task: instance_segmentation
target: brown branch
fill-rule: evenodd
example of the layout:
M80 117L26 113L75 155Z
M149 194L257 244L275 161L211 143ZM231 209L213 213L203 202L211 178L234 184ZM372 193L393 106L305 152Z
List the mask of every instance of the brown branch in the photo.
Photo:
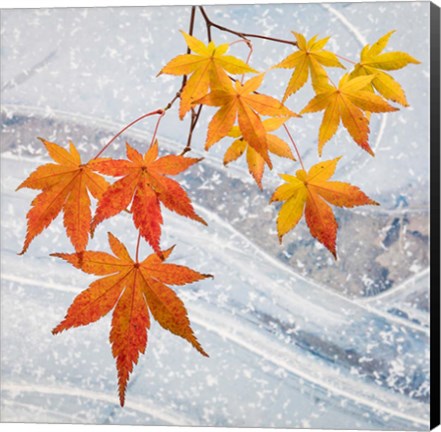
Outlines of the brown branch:
M203 105L199 105L198 111L196 113L192 107L192 113L190 127L189 133L186 145L180 155L184 155L191 150L191 144L193 133L200 116L202 109Z
M191 10L191 14L189 26L189 34L192 35L193 35L194 26L195 20L196 6L192 6ZM190 54L190 49L188 46L187 50L187 54Z
M257 38L271 41L281 43L297 46L297 42L284 39L276 38L268 36L258 34L246 33L237 31L218 24L212 21L208 16L203 6L199 6L199 9L205 21L207 29L207 33L209 41L211 41L211 27L215 27L219 30L233 34L243 39L252 38Z
M209 42L211 42L212 38L211 33L211 27L214 25L208 17L203 7L199 5L199 9L204 19L206 24L207 36Z
M195 20L196 6L192 6L191 9L191 13L189 27L189 35L193 35L194 26ZM182 90L185 85L187 81L187 75L184 75L183 78L181 87L180 91L182 91ZM190 47L187 47L187 49L186 53L189 54L191 53Z
M177 92L173 98L163 109L164 112L170 109L173 105L176 100L180 98L182 89L182 86L181 89Z

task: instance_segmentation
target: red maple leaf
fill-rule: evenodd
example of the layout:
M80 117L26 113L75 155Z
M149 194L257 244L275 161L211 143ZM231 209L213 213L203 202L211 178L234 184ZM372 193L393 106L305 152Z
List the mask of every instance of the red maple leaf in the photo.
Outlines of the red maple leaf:
M157 254L152 254L141 262L132 259L123 243L110 233L108 233L109 243L114 256L105 252L87 251L72 254L60 253L50 254L65 260L86 273L105 276L91 283L89 287L77 296L70 307L64 320L53 329L53 334L75 327L89 324L96 321L114 309L111 326L110 340L118 371L120 405L124 405L127 383L134 366L138 361L140 353L144 353L147 345L147 331L150 327L149 311L162 327L190 342L202 355L208 356L197 340L191 327L184 304L168 285L182 285L198 281L213 276L199 273L187 267L180 265L164 263L171 253L173 248L161 252L163 259Z
M205 221L197 215L185 190L175 181L167 177L167 175L177 175L202 159L173 155L168 155L158 159L158 146L156 141L143 156L128 144L126 144L127 160L102 159L90 162L91 168L103 174L113 176L122 177L109 187L98 202L96 213L91 224L92 233L100 222L115 215L128 208L130 204L134 223L144 239L149 243L156 252L160 252L160 245L161 227L163 220L160 206L160 202L172 211L200 222L206 225Z

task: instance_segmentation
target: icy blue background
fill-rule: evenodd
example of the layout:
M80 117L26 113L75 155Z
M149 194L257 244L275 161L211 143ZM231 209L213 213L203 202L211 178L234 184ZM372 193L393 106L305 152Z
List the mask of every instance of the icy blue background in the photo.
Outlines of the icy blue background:
M190 7L7 10L1 14L2 119L1 272L2 285L1 310L1 421L14 421L336 428L417 429L428 428L429 358L427 301L428 285L427 228L429 147L428 142L428 2L318 5L271 5L206 7L211 18L232 28L288 38L292 30L308 35L332 35L328 48L355 61L360 48L396 28L387 49L408 51L423 63L394 73L405 90L411 107L392 114L372 117L371 143L377 155L372 159L357 147L342 128L324 150L325 159L344 154L338 176L357 185L382 204L380 208L353 211L353 220L344 212L337 212L341 225L337 263L311 239L303 222L280 248L275 235L275 208L267 205L268 195L279 182L276 172L292 172L292 163L276 158L274 171L265 174L263 195L251 181L243 161L225 170L221 162L227 143L217 143L209 154L202 152L207 116L195 133L193 153L205 156L204 162L181 178L208 224L208 228L167 213L162 244L178 244L172 260L215 275L214 279L178 289L198 336L211 358L203 359L189 345L153 324L146 355L142 357L129 382L126 408L119 408L116 391L116 372L107 339L109 319L53 337L49 331L60 321L73 297L94 279L48 256L53 251L70 251L60 219L36 239L24 257L18 257L26 228L24 215L35 193L13 190L40 162L48 160L35 136L43 136L62 144L73 138L85 156L96 151L124 124L146 112L165 105L179 88L180 79L168 76L154 77L167 60L186 50L179 29L187 30ZM317 162L317 130L322 115L311 115L290 124L308 166ZM159 134L165 151L178 151L184 147L187 124L178 121L175 109L164 118ZM130 219L120 216L101 227L89 248L108 251L104 233L108 230L125 239L133 251L136 238ZM252 65L262 71L285 57L291 48L255 40ZM290 71L276 70L265 79L263 91L281 97ZM141 149L149 138L153 123L146 122L124 137ZM307 87L287 103L298 112L313 94ZM378 287L374 264L387 270L384 284ZM198 18L194 34L206 37L202 19ZM243 45L233 45L232 54L247 55ZM236 39L214 31L216 41ZM113 152L120 154L122 139ZM336 80L341 71L331 71Z

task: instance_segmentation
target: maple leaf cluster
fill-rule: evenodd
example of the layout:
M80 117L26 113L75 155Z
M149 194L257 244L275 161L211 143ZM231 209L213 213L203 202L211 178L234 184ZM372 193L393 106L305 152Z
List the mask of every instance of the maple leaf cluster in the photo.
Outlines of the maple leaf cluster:
M287 123L309 113L324 112L318 135L318 153L321 158L325 144L332 140L341 122L355 143L372 156L373 151L369 144L371 114L397 111L388 101L408 106L405 94L398 82L386 72L396 70L418 61L405 52L384 52L393 32L389 32L372 45L363 47L358 64L353 61L353 69L342 76L337 87L328 75L327 68L346 69L334 52L324 49L330 37L319 39L315 36L308 40L301 33L293 32L295 40L283 42L296 46L296 50L271 68L293 70L281 100L259 91L267 72L259 72L248 64L251 52L251 42L241 33L229 31L243 38L250 50L247 62L228 54L231 44L216 45L212 40L206 44L192 35L182 32L188 49L186 54L179 55L168 62L159 73L184 77L181 89L167 107L147 114L126 126L92 159L84 164L73 142L66 149L53 142L41 139L52 161L39 167L17 187L40 190L27 214L27 231L21 254L26 252L34 239L63 211L63 223L75 253L52 253L86 273L101 276L75 298L63 321L54 328L53 333L94 322L112 311L110 341L117 368L120 404L124 405L127 383L140 354L145 352L151 315L164 328L188 341L203 357L207 355L192 330L185 306L169 285L183 285L212 277L184 266L166 262L174 248L162 250L161 242L164 208L200 223L207 224L196 212L187 193L178 182L169 176L177 176L202 160L184 156L189 147L192 132L203 106L217 108L209 123L205 143L206 150L225 138L233 139L223 156L225 166L245 155L248 169L261 190L265 167L273 169L273 155L301 164L294 174L279 174L285 182L274 190L270 202L282 202L276 223L279 240L295 227L304 216L311 235L320 242L337 258L336 242L338 225L331 206L350 208L363 205L379 205L357 187L345 182L331 180L341 157L321 161L306 170ZM179 116L182 120L191 112L191 129L186 149L179 155L170 154L160 157L156 133L161 118L179 97ZM89 241L100 223L122 212L129 214L138 233L135 259L130 256L123 242L108 232L108 240L112 253L87 250ZM126 160L98 157L123 131L140 120L152 114L160 114L150 146L144 154L126 143ZM298 114L285 105L288 100L305 86L309 79L315 95ZM141 238L151 246L153 253L141 261L138 256ZM275 132L280 129L285 130L294 149ZM96 199L94 215L91 198ZM245 81L245 74L256 74Z
M71 254L61 253L51 254L67 261L84 272L105 277L94 282L74 299L64 320L52 330L54 334L70 328L89 324L101 318L113 310L110 339L118 373L120 404L124 405L127 382L140 353L144 353L147 342L147 331L150 326L149 312L162 327L187 340L203 355L207 356L191 329L185 306L176 294L166 285L182 285L195 282L212 276L199 273L182 265L164 263L171 253L173 248L164 251L160 249L161 226L163 222L161 204L170 210L205 224L204 220L197 215L185 190L174 180L168 177L179 174L201 160L172 154L158 158L158 144L156 139L144 155L126 143L127 159L95 158L83 164L74 143L69 143L69 151L54 143L41 139L54 163L49 163L37 168L17 189L25 187L41 191L33 201L27 216L27 233L21 254L25 253L33 239L39 234L63 211L63 220L66 232L76 252ZM132 259L123 243L110 233L108 234L110 247L114 255L102 252L86 250L90 236L102 221L124 211L129 212L139 233L151 246L155 253L140 261ZM96 211L92 218L90 194L97 200ZM121 177L111 184L102 176Z
M257 73L257 71L238 58L226 54L230 44L224 44L217 46L212 41L207 45L194 37L182 32L188 47L197 54L183 54L173 59L159 72L174 75L189 75L188 80L181 93L180 115L181 119L193 107L197 105L205 105L219 108L209 123L205 145L207 150L214 144L227 136L238 138L233 144L233 148L225 157L226 164L238 158L247 150L247 161L250 172L261 189L261 180L265 164L272 168L269 152L285 157L294 159L287 144L279 139L268 140L267 128L260 116L282 117L286 118L297 115L284 106L282 102L271 96L257 93L257 89L262 85L265 74L261 73L245 82L230 77L227 72L237 75L249 73ZM269 129L274 130L281 126L283 122L278 124L273 122ZM238 125L234 126L237 119Z
M398 83L384 71L400 69L409 64L419 62L407 53L399 52L382 53L393 32L389 32L372 45L365 46L361 52L360 61L354 64L353 71L343 74L337 86L330 80L326 67L346 69L335 53L325 49L330 37L319 39L317 35L308 40L302 34L294 32L296 50L271 68L293 69L282 99L278 100L271 96L258 92L266 72L259 73L241 60L227 54L228 44L216 46L212 41L207 45L194 37L182 32L191 53L177 56L164 66L160 73L190 76L181 94L181 119L190 110L204 105L219 108L209 123L205 144L206 150L227 136L235 139L223 156L225 166L245 154L250 173L261 190L265 165L273 169L270 153L296 161L289 145L278 136L270 133L283 126L292 139L285 122L300 116L284 105L290 97L304 87L309 78L315 95L301 111L300 115L324 111L323 119L318 133L318 155L322 156L324 146L335 134L341 122L357 145L373 156L374 152L369 144L369 126L371 114L392 112L398 109L388 103L386 99L408 106L404 92ZM338 159L321 162L311 167L307 175L299 153L298 156L302 168L294 176L286 174L281 176L287 183L276 190L270 202L283 201L277 220L277 229L280 241L286 233L294 228L304 214L312 236L322 243L336 258L337 222L327 202L335 206L348 207L378 204L354 186L343 182L327 181L334 173ZM258 74L244 82L243 76L246 72ZM228 74L242 75L241 80ZM327 166L326 173L318 173Z

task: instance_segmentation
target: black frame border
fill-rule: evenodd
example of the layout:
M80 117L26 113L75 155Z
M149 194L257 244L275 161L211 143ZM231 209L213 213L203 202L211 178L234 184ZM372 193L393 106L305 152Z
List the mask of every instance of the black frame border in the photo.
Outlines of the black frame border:
M430 339L431 346L430 355L430 387L431 391L430 406L430 429L437 427L440 423L440 328L441 324L440 315L440 8L431 1L430 6L430 230L431 234L430 247Z

